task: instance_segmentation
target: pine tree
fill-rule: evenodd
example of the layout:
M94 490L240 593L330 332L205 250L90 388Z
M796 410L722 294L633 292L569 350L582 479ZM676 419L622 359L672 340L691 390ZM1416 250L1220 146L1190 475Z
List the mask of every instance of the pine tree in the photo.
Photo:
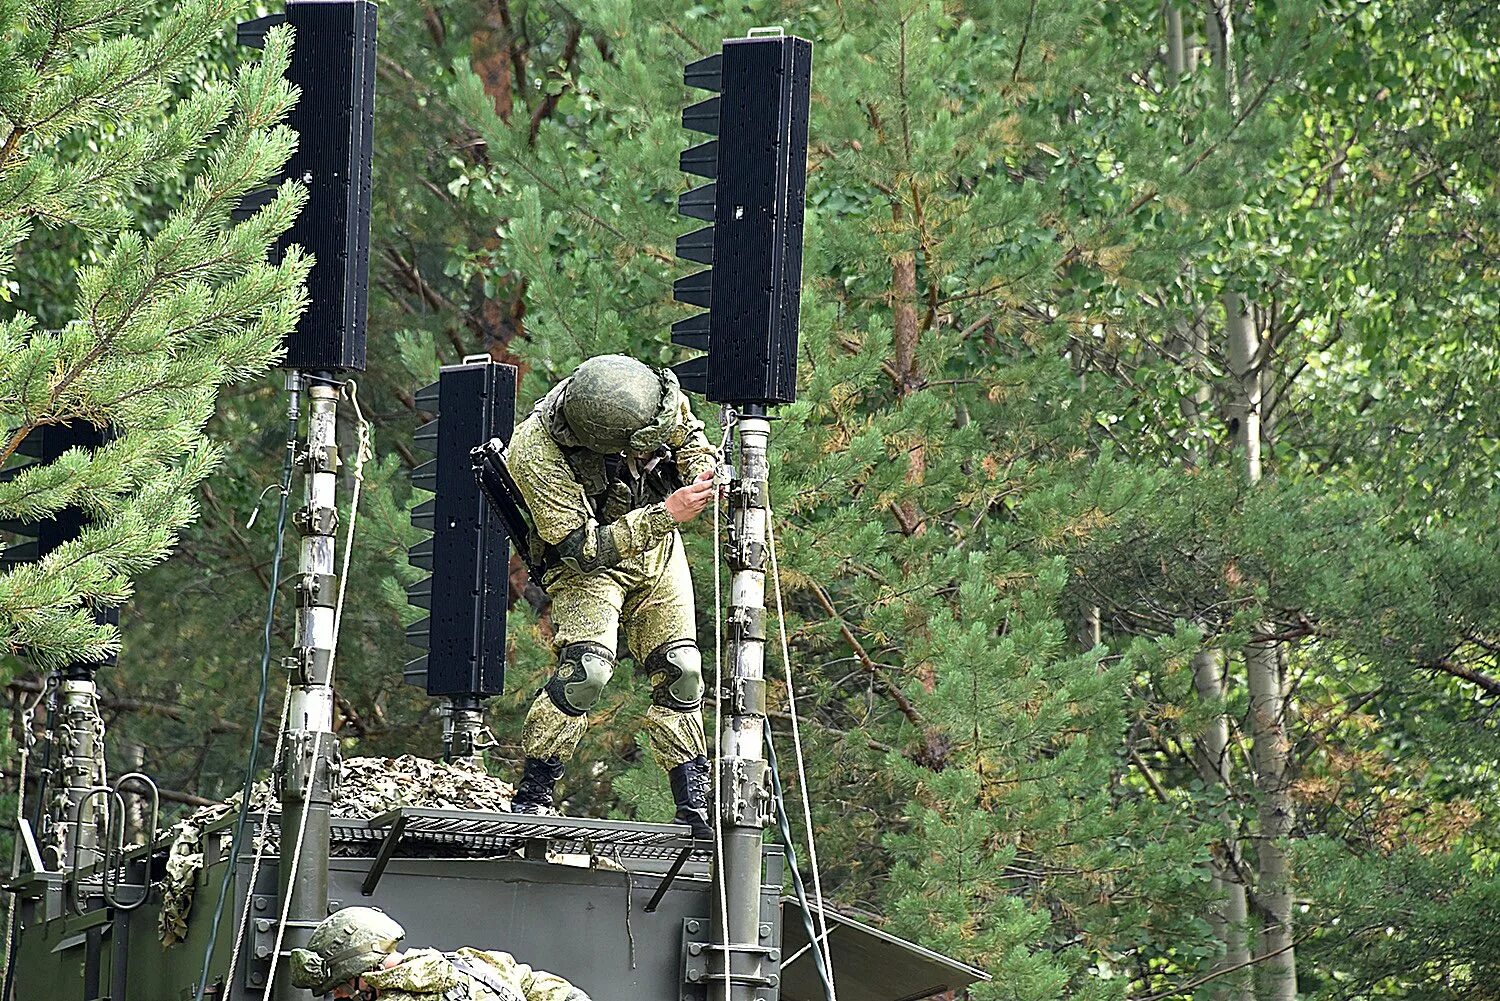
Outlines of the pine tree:
M1066 251L1047 224L1043 191L1024 177L1031 160L1013 112L1017 94L1104 70L1095 28L1081 8L1044 15L1023 39L1025 4L972 11L972 21L929 3L819 11L763 5L753 15L817 40L799 395L774 426L773 490L797 693L807 724L809 778L827 881L839 901L888 911L894 928L992 969L1004 980L976 997L1111 996L1124 988L1127 962L1149 966L1174 948L1211 951L1188 915L1207 892L1194 864L1161 866L1172 855L1203 863L1207 836L1173 827L1161 804L1115 793L1130 778L1121 751L1129 677L1137 660L1183 660L1185 639L1111 658L1072 646L1061 547L1119 496L1108 465L1092 471L1075 462L1089 446L1087 413L1058 406L1077 383L1045 305ZM461 266L486 282L525 280L527 340L512 347L532 367L523 394L532 399L588 354L619 350L659 363L676 359L665 333L681 310L670 302L674 237L687 227L668 208L687 183L676 162L683 145L681 67L752 24L737 18L686 17L680 3L590 4L591 41L561 84L560 115L537 130L495 115L477 80L459 83L454 99L485 142L487 163L464 173L462 200L499 224L501 251L473 248ZM577 771L600 777L571 795L571 807L660 816L665 793L630 741L609 734L608 718L639 713L645 694L621 673ZM689 531L706 656L712 661L711 553L706 531ZM1184 905L1166 934L1142 935L1139 922L1159 898ZM1121 961L1116 969L1075 944L1083 938ZM1150 847L1124 848L1130 829L1154 832ZM521 660L514 669L544 673L547 662ZM784 683L771 715L787 719ZM1052 106L1027 108L1049 122Z
M1283 843L1295 902L1297 987L1306 997L1486 995L1494 961L1481 930L1495 907L1495 620L1493 255L1494 14L1444 2L1234 4L1241 114L1224 103L1220 31L1186 5L1163 41L1159 4L1019 1L810 5L758 0L730 9L666 0L569 0L543 5L446 1L384 8L370 371L359 382L381 459L368 476L338 675L342 732L363 750L435 752L432 705L399 680L411 394L442 363L484 349L523 364L522 408L587 355L613 349L669 363L675 237L695 225L673 217L683 145L681 65L754 25L778 23L817 42L800 396L774 425L773 497L798 699L826 886L841 906L885 912L893 929L987 967L998 979L975 997L1254 997L1260 961L1237 971L1266 915L1254 869L1261 830L1242 666L1245 647L1271 640L1285 653L1296 823ZM150 573L130 642L142 653L114 691L160 715L131 717L115 731L151 742L151 767L210 796L239 765L242 649L256 641L271 518L244 523L275 471L280 402L261 386L223 395L211 432L240 444L224 475L204 485L192 545ZM662 818L667 793L625 721L644 707L645 685L622 669L564 790L569 811ZM1218 406L1232 399L1219 302L1227 287L1250 300L1276 375L1262 389L1265 481L1247 490ZM545 621L520 603L511 622L510 694L493 702L497 768L508 768L527 695L551 668ZM710 538L689 528L703 638L713 636ZM1194 746L1224 748L1228 779L1205 781ZM786 687L776 682L771 709L789 779ZM1243 920L1223 904L1236 881L1250 891ZM1198 680L1220 672L1235 682L1200 699ZM67 287L50 260L31 288ZM193 663L194 685L149 665ZM29 302L29 312L60 328L55 303Z
M409 472L422 459L411 447L411 434L425 416L416 409L415 389L436 379L437 367L483 351L515 363L505 345L526 335L521 284L499 274L482 280L460 264L469 253L494 253L496 219L459 196L490 153L454 105L448 89L455 80L472 78L491 111L527 123L545 120L554 99L528 82L563 55L573 24L538 6L504 6L447 0L439 3L382 5L372 222L368 371L353 374L377 459L366 467L336 675L336 730L366 753L438 753L441 730L437 701L402 680L401 665L416 653L404 643L403 618L413 615L402 586L421 574L406 563L406 549L419 539L408 521ZM207 796L227 795L239 781L248 736L233 709L254 695L253 679L242 670L243 650L259 648L274 529L274 490L282 454L285 398L268 385L242 384L223 394L208 431L217 439L236 443L200 494L202 517L185 531L179 552L143 577L122 656L130 670L111 673L110 694L150 712L122 714L115 728L121 738L149 740L149 764L166 785ZM342 505L352 496L353 408L341 408L343 471L337 494ZM547 658L524 648L513 655L512 686L524 691L530 670ZM499 724L496 769L505 771L504 754L520 755L516 729ZM186 660L200 665L195 679L153 667ZM291 622L285 616L276 623L275 650L291 646Z
M6 652L23 652L41 664L96 660L118 645L114 629L97 623L93 611L127 599L133 578L165 557L196 511L195 491L219 460L221 447L203 434L220 387L264 372L299 313L308 260L294 249L272 264L267 251L292 222L305 196L288 183L254 216L235 226L229 216L241 197L279 172L297 139L280 121L296 96L283 77L292 40L288 31L273 31L260 62L244 67L230 83L212 82L181 97L173 88L223 32L231 30L241 5L227 0L193 0L148 19L146 2L0 3L0 288L10 306L0 323L0 464L14 459L29 435L48 425L83 422L112 430L112 441L93 452L73 449L51 464L19 470L0 486L0 519L34 522L76 505L92 518L82 535L34 564L17 566L0 578L0 631ZM86 237L87 256L70 282L72 300L56 327L43 326L36 316L61 312L55 302L39 302L28 270L27 239L37 226L71 228ZM160 211L143 211L138 195L181 175L191 179L174 203Z

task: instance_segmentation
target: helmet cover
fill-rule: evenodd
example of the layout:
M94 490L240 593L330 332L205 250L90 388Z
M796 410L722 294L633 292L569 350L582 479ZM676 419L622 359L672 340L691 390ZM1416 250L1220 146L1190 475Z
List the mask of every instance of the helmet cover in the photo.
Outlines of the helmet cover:
M595 452L608 455L627 451L638 454L650 453L665 442L677 420L678 382L671 370L655 370L635 359L622 355L602 355L586 360L573 374L563 391L560 410L568 428L581 445Z
M394 951L405 934L403 927L377 908L356 906L341 909L319 923L310 936L305 949L292 949L290 960L292 986L322 995L376 967Z

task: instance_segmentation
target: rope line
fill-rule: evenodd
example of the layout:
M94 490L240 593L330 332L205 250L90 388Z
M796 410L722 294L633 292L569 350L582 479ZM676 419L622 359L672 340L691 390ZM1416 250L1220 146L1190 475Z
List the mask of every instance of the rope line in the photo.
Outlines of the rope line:
M768 504L766 518L768 546L777 611L779 637L783 666L787 684L787 696L800 798L804 814L805 832L822 941L821 951L827 966L827 985L830 1001L836 1001L832 958L826 914L826 907L821 884L820 867L817 854L796 702L792 662L789 651L775 537L773 512Z
M330 663L330 678L337 650L349 570L354 544L359 500L362 490L364 464L372 454L370 426L359 405L357 397L357 384L352 380L345 380L341 393L352 405L356 416L358 442L352 474L354 484L350 502L349 516L335 608ZM262 1001L270 1001L276 980L275 971L279 962L295 884L305 840L312 799L310 795L304 799L290 862L291 867L286 883L271 956L272 972L266 983ZM320 758L314 757L307 783L309 789L316 784ZM286 857L284 838L278 850L282 858ZM288 683L286 697L289 708L291 687Z
M289 402L287 443L279 494L278 511L266 614L263 627L260 679L254 726L251 732L251 743L241 795L241 805L231 844L230 857L222 880L194 997L196 1001L204 1001L213 953L216 946L225 900L243 842L244 823L253 786L259 752L259 737L265 714L265 703L270 683L269 668L275 610L277 602L286 523L297 442L297 435L300 413L295 390Z
M256 849L247 886L248 890L235 932L229 968L226 974L226 983L233 983L255 894L255 890L269 838L269 818L271 811L271 801L269 797L262 813L257 835ZM272 765L272 774L282 764L285 732L288 720L290 701L290 685L284 695ZM242 809L248 809L248 803L242 803Z
M267 979L261 1001L270 1001L277 980L276 973L288 919L297 873L305 838L306 828L313 797L309 795L304 797L304 801L290 863L291 867L286 881L281 910L278 918L276 935L271 953L271 974ZM316 783L320 758L314 755L306 784L309 789ZM278 849L281 858L286 858L284 838ZM285 817L282 821L283 830Z
M352 474L354 482L349 511L349 522L346 533L345 546L336 601L333 630L333 648L330 655L330 664L336 656L344 605L345 592L352 555L359 501L364 477L363 472L365 463L372 453L372 440L370 426L361 409L357 397L357 384L352 380L347 380L343 387L343 393L353 407L357 422L357 445L355 462Z
M714 799L712 817L715 852L714 868L724 942L722 947L724 970L723 994L725 1001L729 1001L730 991L729 973L731 965L730 961L727 887L723 864L722 764L722 627L723 613L721 571L722 554L721 541L721 508L718 472L725 467L725 456L736 421L734 411L726 405L721 412L722 433L713 492L714 515L713 520L714 557L713 561L715 646L714 653L714 754L713 769Z
M352 403L358 423L358 446L352 474L354 482L335 612L332 656L336 651L355 534L365 461L372 455L370 426L359 405L356 385L351 379L342 385L341 394ZM288 453L280 492L272 583L264 634L261 690L258 703L256 734L260 729L266 691L269 686L269 650L285 525L295 453L297 412L289 413ZM267 848L271 807L269 800L263 810L245 905L238 919L226 982L232 983L242 950L254 889ZM272 975L267 980L264 998L268 1001L276 981L275 972L285 932L297 866L304 845L311 798L305 799L290 860L292 867L282 905L272 957ZM253 782L253 771L247 771L247 780L242 790L240 813L224 883L197 990L196 1001L202 1001L222 909L223 898L238 855ZM273 758L273 771L284 764L285 736L289 717L291 686L287 685ZM285 839L281 839L279 853L286 858ZM316 763L308 784L316 781ZM254 769L254 753L249 768Z
M787 861L795 895L801 907L803 924L808 937L808 943L781 961L784 970L805 952L813 948L813 958L827 1001L833 1001L835 992L825 959L825 950L813 946L827 941L826 936L820 936L816 927L813 909L808 900L807 891L799 869L790 820L785 803L785 793L779 770L779 764L774 742L769 727L766 734L766 742L779 836L787 852Z
M16 719L20 726L18 754L18 782L15 815L15 837L11 875L13 879L20 874L23 851L22 840L22 826L25 816L25 799L31 749L37 740L35 733L35 711L46 696L50 686L44 684L29 707L17 713ZM15 949L17 945L15 918L17 907L14 898L7 909L4 935L5 947L5 984L11 983ZM8 997L8 990L1 997Z

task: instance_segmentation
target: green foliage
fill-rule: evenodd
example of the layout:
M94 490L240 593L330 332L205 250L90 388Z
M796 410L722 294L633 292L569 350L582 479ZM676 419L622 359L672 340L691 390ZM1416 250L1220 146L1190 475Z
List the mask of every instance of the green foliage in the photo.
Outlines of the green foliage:
M840 905L885 914L889 927L993 972L975 998L1220 997L1226 944L1254 940L1261 917L1220 934L1210 867L1236 841L1253 893L1259 805L1241 658L1250 641L1276 642L1288 693L1299 989L1306 997L1491 997L1497 737L1494 451L1495 15L1445 1L1234 5L1232 57L1222 58L1199 11L1180 9L1196 57L1179 77L1166 66L1160 4L976 0L954 3L700 5L664 0L483 4L452 1L383 7L370 353L359 396L374 429L338 663L340 730L351 750L437 752L436 707L400 680L411 453L415 387L472 351L522 365L521 410L591 353L623 350L656 364L679 360L666 331L685 311L671 301L681 173L681 66L752 26L777 23L816 42L798 401L774 423L773 500L795 684L771 658L773 721L790 783L787 690L796 692L825 884ZM46 86L26 70L40 16L0 0L1 43L0 109L92 109L71 128L25 146L32 215L0 212L0 234L22 255L0 284L23 308L3 328L8 423L103 415L151 430L0 485L0 507L30 515L82 500L107 518L93 545L111 548L40 604L61 609L78 586L109 602L160 552L197 497L204 511L176 557L151 569L132 605L122 668L104 678L107 698L136 707L110 733L149 745L148 767L172 785L216 796L239 774L244 725L264 592L284 416L275 386L251 384L218 396L209 436L235 444L215 477L199 430L220 385L251 373L292 313L297 259L273 272L256 256L295 210L290 191L255 222L226 232L214 192L237 155L260 170L285 154L270 79L182 92L204 73L173 47L212 6L139 5L69 45L132 36ZM563 787L570 811L663 819L666 785L634 733L647 686L623 666ZM1251 490L1233 457L1221 296L1246 294L1261 332L1267 480ZM551 666L548 617L519 601L510 618L509 693L491 703L497 769L516 763L520 712ZM57 370L115 326L123 343L183 345L161 356L116 354L54 393ZM707 524L688 529L706 660L713 662L712 548ZM1191 661L1203 649L1224 650L1233 682L1221 699L1198 698ZM1220 719L1229 725L1228 782L1206 781L1194 745ZM123 58L165 68L90 105L79 87L100 86ZM93 629L87 616L37 615L27 636ZM16 243L39 220L88 237L88 253L42 232ZM104 117L89 158L55 153ZM198 272L162 284L173 253ZM4 169L0 191L21 191L22 172Z
M280 171L296 139L280 121L296 96L283 77L291 42L289 30L274 33L260 62L186 100L168 100L169 87L238 12L238 4L207 1L183 4L142 31L143 4L91 3L8 5L0 12L4 68L0 102L0 277L18 306L0 321L0 421L8 429L0 461L13 457L28 435L44 425L83 421L114 429L114 442L90 454L75 450L53 465L21 469L0 488L0 511L7 517L37 521L70 506L83 507L96 522L76 540L0 579L4 646L46 664L97 659L118 644L113 629L96 624L91 608L118 604L130 595L130 579L165 557L196 509L193 494L220 457L203 432L220 386L264 371L301 310L301 285L311 262L295 251L273 266L266 251L295 217L304 197L289 183L249 221L233 227L228 214L241 197ZM58 330L37 326L25 281L10 282L16 250L37 223L78 228L99 248L96 260L79 268L71 313ZM131 191L184 169L194 178L181 200L146 227L125 205ZM58 150L72 136L86 138L90 155L64 159Z
M1090 446L1085 415L1054 405L1077 385L1053 328L1037 322L1028 304L1048 289L1064 252L1044 223L1044 190L1011 178L1005 156L1019 141L1006 94L978 83L1012 71L1015 49L1004 41L1002 11L960 20L935 6L911 4L896 11L757 8L752 15L818 39L799 400L776 425L774 462L781 556L800 703L809 714L809 769L827 879L841 899L889 912L895 928L1002 974L975 995L1003 997L1117 996L1127 984L1095 952L1165 951L1131 927L1157 899L1207 899L1197 869L1160 870L1163 857L1204 858L1207 834L1152 804L1119 799L1131 659L1072 647L1060 546L1096 516L1093 503L1112 488L1080 460ZM670 302L673 240L684 225L662 209L686 183L678 171L680 66L746 25L667 4L633 5L628 38L604 10L564 89L568 111L541 124L497 115L477 79L456 82L450 94L485 143L486 163L465 172L457 194L476 214L497 219L505 256L475 248L462 258L461 273L495 286L525 279L528 340L509 345L531 368L525 394L532 399L586 355L617 349L665 362L665 331L682 312ZM595 733L570 775L598 775L594 761L619 756L634 766L570 788L574 809L663 808L659 785L633 744ZM892 311L891 282L903 254L914 274L910 317ZM701 598L708 598L712 554L697 530L690 546ZM1091 23L1049 17L1045 31L1093 42ZM637 691L614 693L604 719L636 711ZM1176 921L1171 932L1206 942L1202 922ZM1132 851L1130 829L1158 831L1155 843ZM713 636L712 611L703 609L699 636ZM896 342L919 335L914 358Z

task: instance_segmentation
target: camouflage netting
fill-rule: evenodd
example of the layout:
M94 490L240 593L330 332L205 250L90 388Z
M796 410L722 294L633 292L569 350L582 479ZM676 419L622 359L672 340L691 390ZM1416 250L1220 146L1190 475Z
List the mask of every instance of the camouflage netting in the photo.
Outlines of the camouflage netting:
M406 755L398 758L356 757L343 760L331 813L340 817L369 818L399 806L494 811L509 811L513 789L510 783L489 775L475 762L447 763ZM204 862L204 830L236 811L240 798L238 793L227 802L199 808L163 834L173 836L162 887L163 901L158 930L162 943L169 946L185 939L198 874ZM252 787L251 812L257 819L269 805L272 814L279 811L271 781L265 779ZM365 854L371 845L332 845L334 854ZM275 854L277 845L274 826L265 846L266 855ZM233 827L223 828L224 852Z

